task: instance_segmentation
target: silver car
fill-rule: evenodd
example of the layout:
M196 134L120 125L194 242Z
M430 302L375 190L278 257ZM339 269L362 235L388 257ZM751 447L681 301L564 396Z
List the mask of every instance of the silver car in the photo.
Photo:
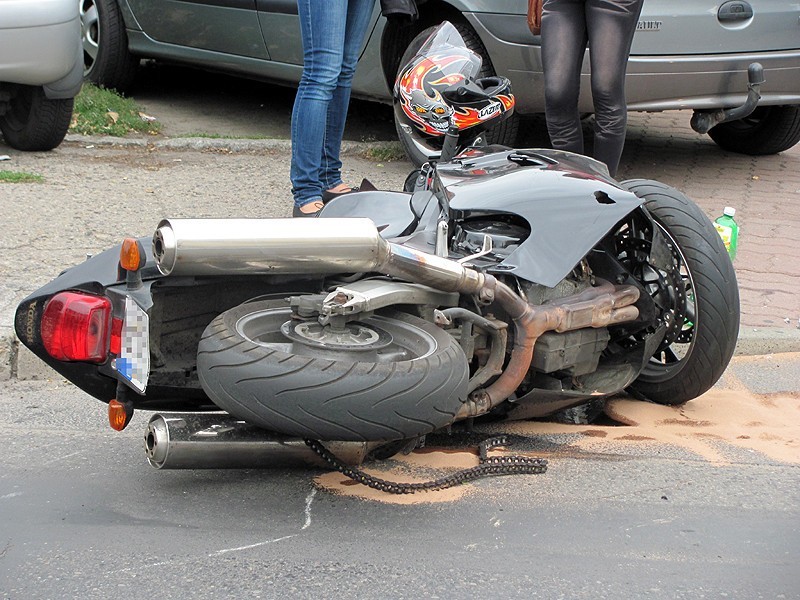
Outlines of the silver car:
M73 108L73 98L79 93L83 79L83 70L81 46L77 37L80 30L78 9L74 0L0 0L0 133L7 144L20 150L50 150L61 143L69 127Z
M722 3L705 0L646 0L634 40L628 69L627 92L629 107L632 111L695 110L693 126L727 150L750 154L772 154L788 149L800 140L800 4L795 0L730 0ZM288 85L298 82L302 67L302 52L295 0L80 0L86 75L93 82L124 90L131 84L139 58L150 58L183 63ZM544 112L540 39L529 32L526 22L527 0L428 0L419 3L420 19L411 26L382 19L377 0L370 31L354 82L354 96L390 103L392 85L402 57L409 44L427 28L447 19L456 25L469 46L484 57L484 75L499 74L511 79L520 115ZM766 81L750 93L751 100L759 100L755 111L720 112L746 103L749 85L760 76L747 68L760 63ZM513 145L519 121L511 118L490 133L490 141ZM585 61L581 111L592 112L588 60Z

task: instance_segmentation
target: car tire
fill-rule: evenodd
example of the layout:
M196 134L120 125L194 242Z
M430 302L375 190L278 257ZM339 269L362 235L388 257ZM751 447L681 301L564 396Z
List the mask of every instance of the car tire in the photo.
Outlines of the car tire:
M11 88L11 97L5 111L0 118L0 130L6 142L15 149L26 151L48 151L58 146L63 140L69 127L72 115L74 102L73 98L52 100L47 98L42 87L18 85Z
M707 133L716 144L725 150L748 155L772 155L789 149L800 141L800 106L768 106L757 108L751 115L745 118L717 125Z
M84 77L87 81L104 88L114 89L121 93L128 92L133 83L140 60L132 55L128 49L128 39L123 18L117 0L80 0L81 29L84 60Z
M512 147L516 143L519 127L519 116L515 113L506 118L500 123L486 130L482 135L488 144L498 144ZM452 22L461 35L467 47L482 57L482 65L479 77L489 77L497 74L485 47L471 26L463 22ZM395 125L399 139L408 157L414 165L418 167L429 160L427 154L418 147L395 119ZM440 23L427 28L422 31L413 39L405 50L399 64L401 68L410 61L431 33ZM433 150L438 152L438 148Z

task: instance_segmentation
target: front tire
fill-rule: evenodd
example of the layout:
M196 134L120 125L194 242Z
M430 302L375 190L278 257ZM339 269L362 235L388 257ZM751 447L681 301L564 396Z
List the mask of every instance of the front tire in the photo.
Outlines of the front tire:
M48 151L58 146L63 140L68 130L71 120L74 102L73 98L52 100L47 98L43 89L35 86L17 85L11 88L11 98L4 113L0 117L0 129L6 142L12 147L24 151Z
M767 106L758 108L746 118L716 125L708 133L714 142L723 149L733 152L750 155L771 155L790 149L800 141L800 106Z
M645 279L655 295L660 294L656 302L666 309L661 315L665 322L675 321L671 335L658 349L630 388L633 394L660 404L677 405L697 397L712 387L722 375L734 353L739 327L739 295L734 269L720 238L710 221L697 205L676 189L656 181L632 180L620 184L644 201L644 206L671 246L674 265L674 276L651 268ZM664 289L663 282L672 280L672 291Z
M241 305L221 314L206 328L198 348L197 366L200 382L212 401L221 408L252 424L284 434L322 440L363 441L386 441L413 438L450 425L467 394L468 367L464 353L454 338L431 323L404 313L392 311L347 324L352 330L344 337L327 336L315 321L294 321L285 301L259 301Z

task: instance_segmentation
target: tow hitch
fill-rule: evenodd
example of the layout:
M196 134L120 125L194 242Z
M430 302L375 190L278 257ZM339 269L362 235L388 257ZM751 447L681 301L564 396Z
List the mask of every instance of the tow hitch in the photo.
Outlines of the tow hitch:
M721 123L742 119L750 115L755 109L760 99L760 88L765 82L763 68L760 63L751 63L748 68L748 94L745 103L739 107L727 109L720 109L709 111L695 111L691 119L691 128L701 134L705 134L715 126Z

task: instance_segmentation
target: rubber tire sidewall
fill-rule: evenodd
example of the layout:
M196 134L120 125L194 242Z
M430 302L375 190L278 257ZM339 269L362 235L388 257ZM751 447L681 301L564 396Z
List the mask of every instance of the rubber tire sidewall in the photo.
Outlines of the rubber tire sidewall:
M467 395L468 365L462 349L454 338L433 324L408 314L394 311L383 313L384 317L401 320L423 331L435 340L436 348L430 355L419 359L384 364L335 360L290 354L258 345L239 334L236 323L246 315L276 307L276 301L259 301L241 305L221 314L206 328L198 347L197 366L200 383L213 402L233 415L257 426L288 435L323 440L361 441L387 441L411 438L426 434L451 424Z
M68 130L73 112L74 98L49 100L41 87L18 85L14 91L6 113L0 117L0 129L6 142L15 149L26 151L48 151L58 146L63 140Z
M724 150L749 155L771 155L790 149L800 141L800 106L769 106L756 108L757 114L763 115L757 123L748 124L748 118L718 125L712 128L708 133L714 142Z
M140 61L130 53L128 47L128 38L123 18L117 0L94 0L98 15L98 51L92 66L84 71L84 79L103 88L113 89L123 94L131 89Z
M644 206L653 219L666 229L680 247L693 281L696 307L694 342L688 354L669 372L663 373L657 377L642 373L630 387L633 393L660 404L678 405L701 395L716 383L726 368L735 350L739 327L739 293L733 266L719 235L708 218L696 204L679 191L660 182L648 180L628 180L620 185L644 200Z
M452 22L462 37L467 47L481 56L482 60L482 65L479 77L486 77L495 76L496 72L486 49L480 39L471 26L464 22ZM515 144L519 129L519 116L515 113L503 120L498 124L486 130L482 135L488 144L498 144L511 147ZM428 160L428 156L419 150L404 132L395 117L395 126L399 140L410 161L418 168ZM440 23L438 23L419 32L412 40L404 52L398 68L402 69L418 50L424 41ZM431 151L438 153L438 149Z

